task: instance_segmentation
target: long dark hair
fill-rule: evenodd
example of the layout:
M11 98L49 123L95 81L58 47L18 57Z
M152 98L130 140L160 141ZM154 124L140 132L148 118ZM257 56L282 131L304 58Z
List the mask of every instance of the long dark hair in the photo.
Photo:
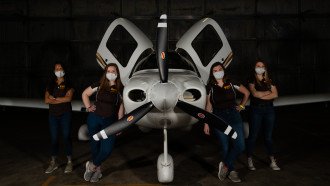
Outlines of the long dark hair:
M65 66L62 62L56 61L58 62L55 62L52 66L52 67L49 78L48 80L46 89L48 90L50 94L53 94L53 89L58 85L57 82L57 77L54 72L55 70L55 66L57 65L61 65L62 68L65 73L65 76L63 76L64 82L66 82L68 78L67 73Z
M65 82L67 78L68 77L65 65L61 62L57 61L59 62L55 62L52 66L51 73L50 71L49 83L57 83L57 77L54 72L55 71L55 67L56 65L60 65L65 73L65 76L63 76Z
M263 79L261 80L269 86L272 84L271 79L269 77L268 69L268 65L262 60L258 59L254 64L254 68L252 69L255 69L257 63L262 62L265 67L265 71L262 75ZM254 70L254 75L256 83L259 83L257 84L261 85L261 81L258 79L257 74Z
M115 67L117 72L117 77L115 81L116 83L117 92L118 90L121 94L122 88L123 90L123 85L121 81L120 74L118 66L114 63L111 63L107 64L104 68L104 72L100 79L100 91L106 91L110 90L110 85L109 81L106 77L107 71L107 69L111 66Z
M223 64L219 62L215 62L211 67L210 69L209 76L207 83L207 85L210 85L217 84L217 82L213 74L213 68L217 66L221 66L224 72L224 74L223 81L226 82L227 78L226 72L225 68Z

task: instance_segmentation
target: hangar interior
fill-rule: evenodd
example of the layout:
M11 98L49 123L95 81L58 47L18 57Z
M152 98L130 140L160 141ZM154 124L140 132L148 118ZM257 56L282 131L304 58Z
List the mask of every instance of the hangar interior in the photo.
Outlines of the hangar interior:
M322 93L330 91L329 80L330 65L329 61L330 39L330 23L329 19L330 3L324 0L261 0L236 0L232 1L216 0L184 0L180 1L168 0L141 0L137 1L123 0L100 0L96 1L88 0L61 0L57 1L45 0L2 0L0 14L0 61L1 97L42 98L44 93L44 89L55 62L62 61L74 82L76 90L75 99L80 99L80 92L91 83L98 79L101 69L96 62L95 54L98 46L109 24L117 17L123 17L128 19L138 26L155 44L157 20L160 14L165 13L169 16L168 34L169 44L169 49L174 50L176 42L194 23L205 17L210 17L216 20L222 28L232 48L234 55L233 60L229 68L230 74L241 81L245 81L256 58L264 59L269 65L273 80L278 82L279 95ZM195 44L202 61L208 60L212 54L212 46L216 44L211 34L201 34ZM113 43L118 51L118 57L125 59L131 57L126 53L135 44L122 32L118 32Z
M75 88L74 100L81 100L81 93L88 86L99 79L102 70L97 63L95 55L99 44L109 24L118 17L128 18L156 44L156 29L159 16L165 12L168 16L168 49L174 51L176 42L194 23L203 18L210 17L217 21L226 35L233 52L234 56L228 71L235 79L245 82L257 57L269 64L272 79L276 82L280 96L304 94L330 93L330 0L324 0L97 0L0 0L0 97L19 98L43 98L47 81L53 72L53 63L63 62ZM258 169L255 174L247 171L244 154L238 161L238 169L243 178L244 185L329 185L329 139L330 134L329 119L330 110L328 102L315 104L282 107L277 109L277 124L274 134L280 164L283 171L276 173L267 169L266 154L256 157ZM7 107L0 107L1 128L0 133L0 183L4 185L78 185L87 184L83 180L84 164L88 159L90 153L88 144L77 140L76 136L79 126L86 122L87 113L73 113L74 174L68 175L63 174L64 164L53 175L45 175L44 171L49 161L48 149L50 145L48 123L48 110ZM100 184L107 185L158 185L155 163L158 155L162 150L162 135L160 130L144 134L134 126L118 137L116 148L105 165L106 169ZM171 185L220 185L217 175L218 155L218 145L213 137L205 136L200 125L194 125L191 132L169 131L169 150L175 158L175 180ZM119 58L126 60L130 57L127 53L136 45L125 32L117 32L111 46L116 50ZM213 48L218 44L211 34L200 34L195 45L202 60L207 61L213 54ZM263 146L258 144L257 152L263 154ZM220 184L233 185L228 180Z

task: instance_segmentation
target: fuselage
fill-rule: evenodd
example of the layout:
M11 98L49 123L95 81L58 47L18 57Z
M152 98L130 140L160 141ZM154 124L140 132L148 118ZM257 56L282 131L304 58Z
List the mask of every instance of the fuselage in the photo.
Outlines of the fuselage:
M169 69L168 82L164 84L160 83L158 69L148 69L146 70L142 70L134 73L125 86L123 94L125 110L128 113L140 106L151 101L156 106L152 110L139 121L137 125L148 128L176 128L187 127L197 122L197 120L174 106L179 99L200 108L205 108L206 98L206 93L205 86L197 74L189 70L177 69Z

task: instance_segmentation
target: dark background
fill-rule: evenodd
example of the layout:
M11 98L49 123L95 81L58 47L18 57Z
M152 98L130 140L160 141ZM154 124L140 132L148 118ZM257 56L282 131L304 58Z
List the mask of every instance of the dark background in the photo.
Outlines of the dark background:
M157 19L161 13L167 13L169 18L169 48L173 49L177 40L197 21L205 17L210 17L216 20L222 28L232 48L234 55L233 61L229 68L230 73L242 80L248 76L248 70L258 56L268 62L273 78L277 83L280 96L286 95L330 92L330 30L330 1L326 0L184 0L177 1L173 0L44 0L0 0L0 97L43 98L45 85L53 69L53 64L57 61L63 61L74 83L76 90L75 99L80 99L82 90L98 79L101 73L101 69L96 62L95 56L97 48L109 24L117 17L125 17L135 23L155 44ZM118 37L118 44L123 45L130 42ZM208 47L203 47L206 51Z

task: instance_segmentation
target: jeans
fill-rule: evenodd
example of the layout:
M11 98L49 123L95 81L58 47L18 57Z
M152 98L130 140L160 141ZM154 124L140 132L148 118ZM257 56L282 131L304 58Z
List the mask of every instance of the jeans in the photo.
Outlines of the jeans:
M72 149L71 134L70 136L71 130L71 121L72 113L70 112L66 112L61 115L57 116L55 116L51 114L49 114L49 123L51 138L51 155L53 156L57 156L59 151L58 134L59 127L61 128L64 142L65 146L66 155L71 157L72 153Z
M100 166L102 162L103 162L108 158L112 151L114 146L115 139L115 135L108 136L108 138L106 139L102 139L99 141L95 141L92 136L105 128L109 126L116 121L116 117L115 116L105 117L100 116L92 112L90 112L87 119L87 124L89 133L91 150L92 152L92 160L94 165L96 166Z
M266 149L269 156L273 156L273 151L272 134L275 122L275 114L274 107L271 105L262 107L255 106L251 106L251 120L249 128L249 136L247 142L247 156L251 158L255 145L255 144L258 134L260 128L263 127L264 137Z
M245 147L243 129L243 125L241 117L239 112L234 108L231 108L227 109L217 109L213 111L214 114L220 117L226 121L237 133L237 138L233 139L216 129L213 129L213 132L217 138L221 145L222 149L222 157L223 161L228 168L229 172L230 171L234 170L234 162L237 158L243 151Z

